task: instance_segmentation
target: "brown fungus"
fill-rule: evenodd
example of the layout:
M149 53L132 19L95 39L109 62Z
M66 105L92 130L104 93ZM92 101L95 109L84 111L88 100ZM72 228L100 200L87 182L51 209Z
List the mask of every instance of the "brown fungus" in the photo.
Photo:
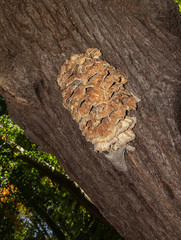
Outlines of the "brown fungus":
M127 82L127 78L125 74L116 71L115 67L111 66L107 61L100 59L101 51L95 48L89 48L85 54L75 54L71 56L70 60L66 60L60 71L58 78L58 83L61 88L63 97L63 106L70 111L72 116L77 122L82 133L86 138L89 141L93 143L95 151L101 152L105 151L110 153L124 147L129 142L135 138L135 135L132 130L136 122L136 117L131 117L127 115L127 112L131 110L136 110L136 104L138 100L130 91L124 88L124 84Z

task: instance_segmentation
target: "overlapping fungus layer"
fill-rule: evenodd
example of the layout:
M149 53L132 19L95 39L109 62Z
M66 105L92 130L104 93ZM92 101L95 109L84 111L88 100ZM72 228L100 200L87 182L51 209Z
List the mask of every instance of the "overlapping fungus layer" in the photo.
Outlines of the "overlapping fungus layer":
M127 111L132 110L136 110L136 103L137 101L131 93L123 87L128 78L124 74L117 72L115 68L105 61L100 58L101 54L99 50L94 48L89 48L85 54L76 54L71 56L70 60L66 60L65 64L61 68L58 78L58 83L62 90L63 100L63 104L66 109L70 110L72 116L77 122L82 133L86 138L86 139L94 144L95 151L107 151L109 152L114 151L123 146L134 139L135 135L132 130L136 122L136 118L127 116Z

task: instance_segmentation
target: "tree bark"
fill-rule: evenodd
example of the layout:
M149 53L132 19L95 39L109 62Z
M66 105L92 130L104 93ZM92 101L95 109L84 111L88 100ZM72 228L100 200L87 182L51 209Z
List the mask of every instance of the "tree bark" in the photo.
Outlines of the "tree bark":
M24 129L27 136L43 150L51 153L56 156L71 178L77 182L84 190L104 216L125 239L179 239L181 235L181 181L180 144L181 138L179 130L181 126L180 120L181 114L180 108L181 104L180 95L181 91L180 72L180 18L177 6L170 0L155 0L151 1L145 0L128 1L122 0L79 0L75 1L65 0L60 1L56 0L34 0L24 1L1 0L0 5L1 16L0 29L1 34L0 45L0 89L7 102L9 112L14 121ZM137 123L135 128L136 138L133 143L136 150L125 154L128 171L121 172L102 154L93 151L93 145L85 140L80 131L77 124L72 118L69 112L62 105L62 95L56 80L60 67L73 53L84 53L86 48L95 47L101 50L104 59L129 76L127 87L141 99L136 113Z

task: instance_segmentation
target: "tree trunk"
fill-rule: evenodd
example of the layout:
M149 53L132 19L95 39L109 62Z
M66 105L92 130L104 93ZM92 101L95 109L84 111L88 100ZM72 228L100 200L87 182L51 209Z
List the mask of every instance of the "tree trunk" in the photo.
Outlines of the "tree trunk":
M44 0L40 1L36 0L23 1L1 0L0 5L1 17L0 29L1 33L0 46L0 87L2 95L6 98L9 112L14 121L22 127L29 138L40 146L42 150L49 152L56 156L71 178L80 185L105 217L125 239L181 239L181 164L179 156L181 136L179 132L181 112L179 107L181 103L180 96L181 91L180 74L180 18L177 6L170 0L161 1L133 0L126 1L122 0L78 0L74 1L66 0ZM69 111L62 106L62 95L56 79L61 65L74 53L84 53L86 48L95 47L101 50L104 59L121 71L129 76L127 87L141 99L136 113L137 123L134 129L136 136L133 145L137 149L133 152L125 152L125 158L129 170L123 172L118 170L111 161L105 158L104 154L94 152L93 145L82 136L77 124L72 118Z

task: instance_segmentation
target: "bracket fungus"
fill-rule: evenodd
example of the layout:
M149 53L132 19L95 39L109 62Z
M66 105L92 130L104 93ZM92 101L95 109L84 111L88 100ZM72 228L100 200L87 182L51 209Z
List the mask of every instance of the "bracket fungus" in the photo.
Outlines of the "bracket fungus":
M136 110L136 104L138 100L130 91L124 88L124 85L127 81L127 76L124 74L116 71L115 67L100 58L101 54L100 50L93 48L88 48L85 54L75 54L71 56L70 60L66 60L59 73L57 81L62 91L63 101L63 106L70 111L73 118L79 125L80 130L87 140L93 143L95 151L112 153L125 146L136 137L132 130L136 122L136 117L127 116L128 111L132 110Z

